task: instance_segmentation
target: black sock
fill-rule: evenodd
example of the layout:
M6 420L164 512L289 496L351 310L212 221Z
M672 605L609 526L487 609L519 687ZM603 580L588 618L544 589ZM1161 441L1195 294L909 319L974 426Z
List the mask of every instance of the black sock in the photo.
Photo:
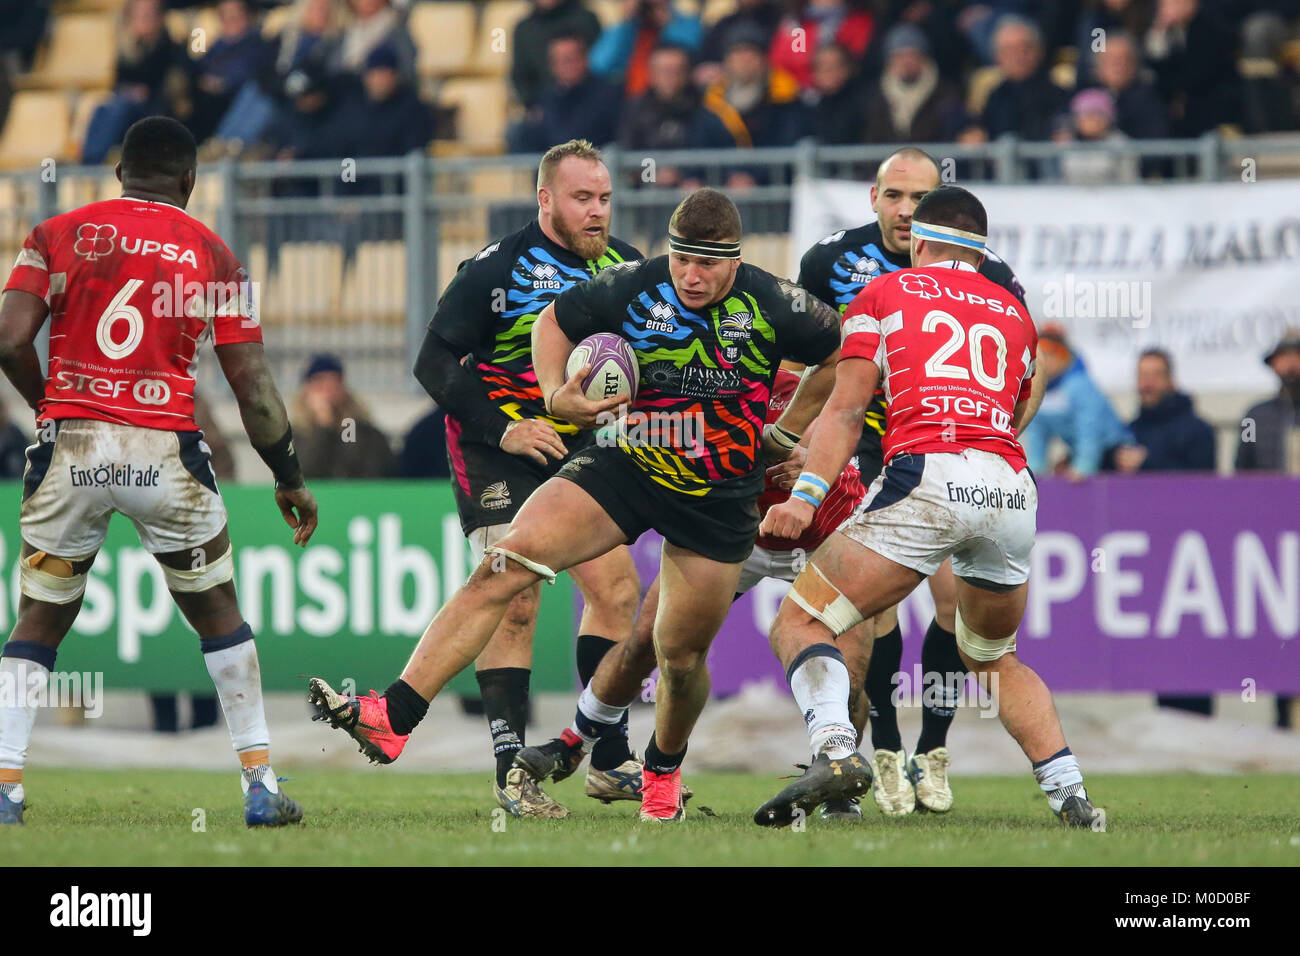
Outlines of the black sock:
M609 729L598 738L591 753L591 767L599 772L613 770L632 757L628 739L628 712L626 709L619 724L609 726Z
M632 757L628 741L628 714L626 709L619 724L608 727L601 725L602 733L595 743L591 755L591 766L597 770L604 771L613 770ZM583 688L587 687L595 673L600 662L608 652L617 646L616 642L594 635L578 635L576 651L578 672Z
M427 712L430 703L400 678L388 687L384 695L387 701L387 709L389 721L394 733L401 735L409 734L420 722Z
M576 644L576 659L579 678L583 688L587 687L595 673L600 662L611 649L617 646L617 642L596 635L584 634L578 636Z
M927 753L936 748L946 746L947 732L955 716L955 710L967 671L958 651L954 633L943 628L935 619L931 623L925 636L921 654L924 687L923 694L922 727L915 753Z
M531 671L527 668L495 668L477 671L476 675L489 725L496 762L496 778L498 787L504 787L515 755L524 745L529 699L529 683Z
M664 754L657 746L653 733L645 754L645 769L655 773L664 774L672 773L680 767L687 752L685 747L679 754Z
M874 640L864 687L870 700L870 733L873 750L884 749L894 753L902 749L901 736L898 725L896 712L892 699L894 688L893 679L899 668L902 654L901 629L896 625L892 630Z

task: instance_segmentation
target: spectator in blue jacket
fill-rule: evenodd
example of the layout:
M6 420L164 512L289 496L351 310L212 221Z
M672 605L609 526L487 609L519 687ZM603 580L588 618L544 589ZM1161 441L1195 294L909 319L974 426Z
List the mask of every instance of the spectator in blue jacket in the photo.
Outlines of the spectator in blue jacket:
M1048 454L1052 440L1058 437L1068 449L1068 458L1054 469L1074 478L1089 477L1102 470L1132 470L1117 459L1117 454L1128 450L1134 440L1104 395L1089 376L1082 360L1070 350L1061 327L1049 325L1044 328L1039 339L1038 361L1042 363L1047 380L1043 401L1036 416L1021 434L1031 469L1040 474L1048 468Z
M649 85L649 61L651 53L658 47L664 45L680 46L692 52L700 47L703 37L703 27L699 18L676 10L671 0L626 0L623 20L603 31L590 52L590 67L595 74L622 85L626 96L635 97L645 93Z
M1171 357L1161 349L1148 349L1139 356L1137 371L1137 388L1140 404L1139 413L1129 426L1140 449L1140 470L1152 472L1169 471L1215 471L1215 436L1211 426L1195 414L1191 398L1174 387Z
M249 0L221 0L217 7L221 32L195 66L194 109L188 124L197 141L202 142L212 135L243 86L257 77L263 68L268 54L268 45L261 35L260 28Z

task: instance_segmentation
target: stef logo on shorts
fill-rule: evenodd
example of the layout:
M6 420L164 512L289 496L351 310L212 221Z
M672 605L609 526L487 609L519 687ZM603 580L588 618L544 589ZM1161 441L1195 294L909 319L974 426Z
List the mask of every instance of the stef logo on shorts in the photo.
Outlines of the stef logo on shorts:
M74 245L74 254L93 262L114 252L117 227L111 224L101 225L86 223L79 226L77 232L77 239Z
M926 299L940 298L942 294L936 279L932 276L921 274L906 274L900 278L900 284L905 292L920 296Z
M155 379L139 379L133 389L133 396L139 403L147 405L166 405L170 399L170 387L166 381Z

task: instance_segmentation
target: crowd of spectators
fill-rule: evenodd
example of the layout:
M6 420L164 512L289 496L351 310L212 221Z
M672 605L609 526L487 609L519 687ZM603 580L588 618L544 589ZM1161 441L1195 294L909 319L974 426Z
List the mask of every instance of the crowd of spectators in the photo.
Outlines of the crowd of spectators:
M220 30L198 53L179 43L166 30L164 0L128 0L123 9L113 93L92 115L81 151L84 163L103 162L133 120L158 112L183 120L205 146L206 155L247 154L295 158L391 156L426 147L438 131L439 116L446 116L418 93L415 70L417 51L406 25L407 9L385 0L295 0L292 18L276 37L267 38L261 29L261 5L248 0L220 0L215 4Z
M534 152L575 136L641 150L789 145L805 138L832 144L997 140L1003 134L1062 144L1198 135L1226 125L1251 134L1300 129L1299 0L737 0L731 13L704 23L700 0L625 0L620 19L604 28L586 0L533 0L505 47L513 112L502 137L511 149ZM413 6L438 0L225 0L213 3L128 0L122 9L113 95L96 110L85 137L82 159L93 164L105 160L132 120L153 112L183 119L211 152L313 157L395 155L454 135L454 110L439 108L437 81L417 76L417 49L406 24ZM0 77L28 68L50 21L49 0L0 0L6 30L0 41ZM177 43L164 26L168 7L215 6L220 34L199 47ZM1063 151L1062 175L1069 181L1132 180L1140 171L1095 151ZM267 37L260 26L264 8L283 4L293 9L280 33Z
M736 11L712 24L702 23L690 0L626 0L623 20L596 35L583 0L533 0L533 10L515 29L514 93L528 114L511 132L510 143L555 142L577 133L596 142L637 149L785 146L807 137L829 144L961 141L979 144L1009 133L1027 140L1096 143L1128 138L1193 137L1225 125L1250 133L1300 129L1298 76L1284 54L1300 3L1197 0L878 0L872 3L849 0L738 0ZM1140 170L1101 151L1069 151L1061 173L1070 181L1133 180ZM603 104L620 99L625 120L614 127ZM574 114L557 105L600 100L602 108ZM565 48L560 72L551 47Z

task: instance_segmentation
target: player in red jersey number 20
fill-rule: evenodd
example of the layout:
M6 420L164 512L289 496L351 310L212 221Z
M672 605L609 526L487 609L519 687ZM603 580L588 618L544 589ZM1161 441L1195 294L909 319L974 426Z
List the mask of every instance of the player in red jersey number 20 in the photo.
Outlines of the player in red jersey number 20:
M814 758L804 775L755 812L759 825L784 826L843 786L844 777L866 772L854 758L848 672L834 651L834 637L899 601L950 557L957 582L956 641L964 663L993 693L1001 720L1028 757L1053 812L1070 826L1104 829L1104 813L1089 802L1077 761L1067 746L1048 688L1015 654L1017 630L1024 611L1038 494L1016 434L1026 424L1038 334L1013 297L977 272L987 232L987 214L975 196L960 187L943 186L925 195L912 216L911 268L874 280L850 303L843 317L841 355L834 387L810 444L807 461L789 501L769 510L760 532L794 538L810 523L826 492L826 475L837 475L853 452L877 383L883 381L887 404L884 469L857 511L812 557L779 609L770 640L790 672L792 689L807 722Z

